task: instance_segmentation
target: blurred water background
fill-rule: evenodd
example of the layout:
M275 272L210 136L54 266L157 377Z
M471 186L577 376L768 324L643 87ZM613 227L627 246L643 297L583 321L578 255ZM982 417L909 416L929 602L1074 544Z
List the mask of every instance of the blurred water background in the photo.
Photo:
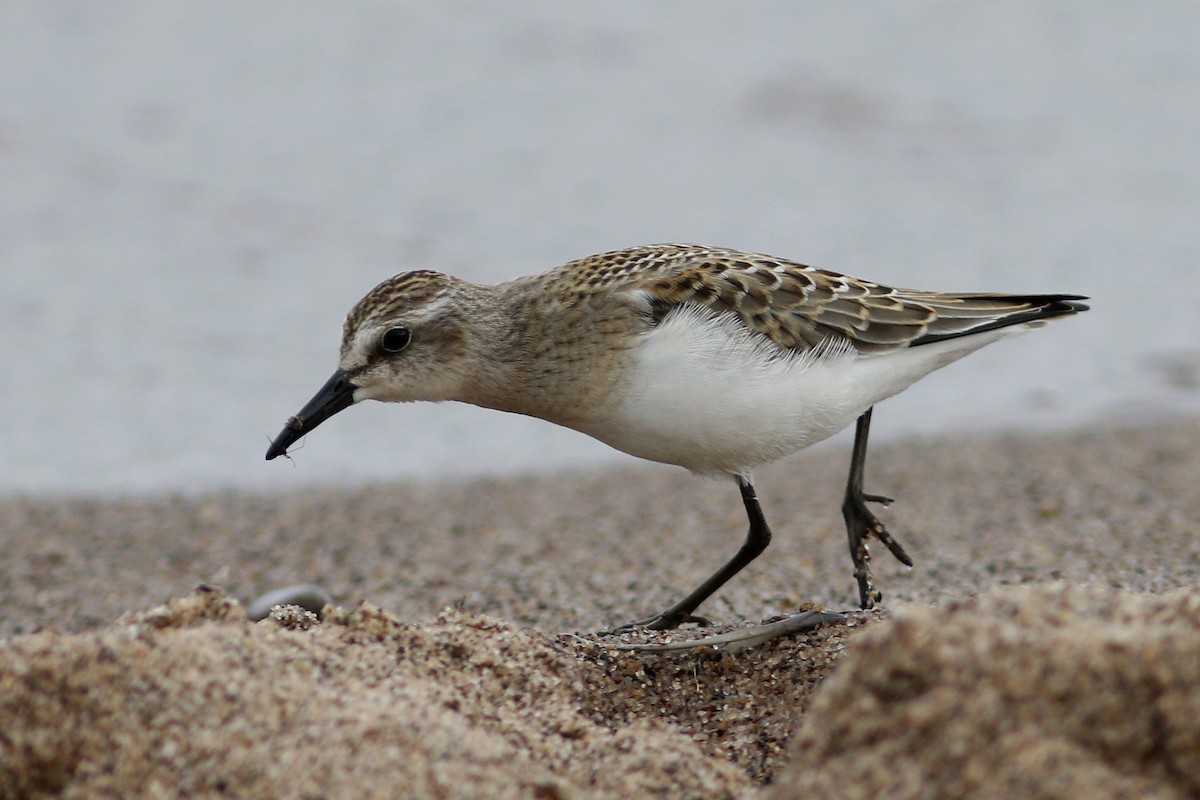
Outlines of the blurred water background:
M453 404L356 407L323 426L288 463L262 460L268 441L334 370L342 315L370 287L396 271L429 267L480 281L499 281L599 251L658 241L701 242L771 253L893 284L942 290L1061 291L1093 295L1091 313L982 351L879 407L874 421L878 439L946 431L1076 427L1116 417L1139 421L1200 412L1200 6L1189 2L615 2L60 2L7 0L0 13L0 493L196 491L226 487L279 488L397 478L435 478L620 463L628 458L577 434L539 422Z

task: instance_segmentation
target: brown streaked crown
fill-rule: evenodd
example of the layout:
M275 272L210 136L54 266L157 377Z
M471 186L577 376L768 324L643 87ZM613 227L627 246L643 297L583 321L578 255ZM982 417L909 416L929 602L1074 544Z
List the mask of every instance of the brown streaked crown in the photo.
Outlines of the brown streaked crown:
M444 291L452 280L448 275L428 270L418 270L398 274L384 281L374 288L353 307L345 319L344 330L349 332L357 328L368 318L389 317L402 311L424 305Z

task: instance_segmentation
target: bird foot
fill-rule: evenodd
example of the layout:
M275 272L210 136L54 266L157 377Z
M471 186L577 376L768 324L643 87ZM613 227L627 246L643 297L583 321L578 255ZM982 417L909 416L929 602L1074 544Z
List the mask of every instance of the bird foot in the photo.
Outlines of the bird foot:
M885 526L867 506L866 502L876 502L886 506L892 502L893 498L859 492L851 492L846 495L842 509L847 528L850 550L854 566L854 575L858 584L861 609L872 609L882 598L882 594L874 587L871 579L870 560L867 539L873 536L887 547L894 557L907 566L913 566L912 560L903 547L887 530Z
M711 626L711 622L707 618L697 615L672 609L665 611L647 618L628 623L611 630L601 632L607 634L617 634L628 633L640 628L651 630L669 630L684 624L693 623L703 627Z

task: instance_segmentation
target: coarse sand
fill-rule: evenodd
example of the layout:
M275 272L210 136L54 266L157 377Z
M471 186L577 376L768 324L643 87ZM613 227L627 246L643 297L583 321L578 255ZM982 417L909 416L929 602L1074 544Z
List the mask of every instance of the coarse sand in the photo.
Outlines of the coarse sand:
M898 499L880 514L917 562L908 570L875 546L874 568L887 610L848 613L844 621L742 648L705 646L667 652L615 649L614 643L693 640L811 607L848 610L856 598L839 510L846 454L828 446L760 472L756 485L776 540L763 556L700 609L715 626L616 636L590 633L661 609L736 550L746 524L735 486L654 467L518 478L299 491L279 496L241 493L139 498L13 498L0 500L0 798L37 797L911 797L1180 798L1200 795L1200 491L1200 420L1178 420L1145 426L1111 425L1068 434L960 436L892 443L872 450L866 488ZM334 600L321 616L284 606L257 624L246 619L245 604L267 590L302 582L320 584Z

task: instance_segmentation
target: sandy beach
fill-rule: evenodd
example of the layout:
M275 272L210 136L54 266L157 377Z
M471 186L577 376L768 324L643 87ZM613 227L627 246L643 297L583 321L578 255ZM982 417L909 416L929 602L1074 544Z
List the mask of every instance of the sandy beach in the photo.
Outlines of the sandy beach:
M701 609L714 627L615 637L590 633L660 610L736 550L746 524L735 487L652 466L548 476L267 494L93 498L10 498L0 501L4 565L0 578L0 797L482 797L951 797L1163 797L1186 797L1200 791L1200 600L1200 420L1040 435L959 436L892 443L871 452L866 488L897 498L882 516L916 561L911 570L872 549L884 609L741 649L706 646L662 653L613 649L612 643L696 640L809 608L848 611L856 600L839 509L847 453L827 446L761 472L756 483L776 540L764 555ZM322 620L294 609L252 624L244 607L263 592L299 582L321 585L334 600Z

